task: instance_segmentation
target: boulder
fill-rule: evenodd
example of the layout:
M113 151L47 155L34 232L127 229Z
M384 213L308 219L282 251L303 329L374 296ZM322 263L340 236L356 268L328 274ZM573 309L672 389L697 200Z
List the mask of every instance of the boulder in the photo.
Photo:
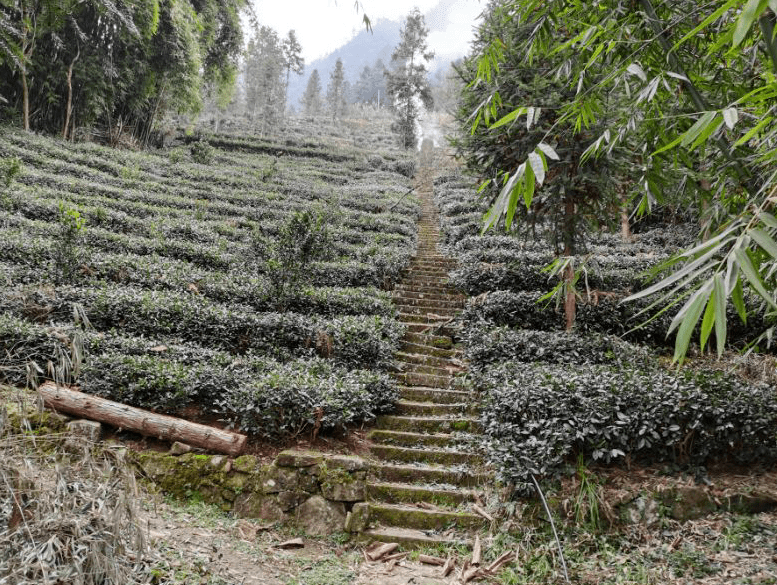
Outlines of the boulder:
M317 495L310 498L296 509L296 519L298 526L308 534L314 536L321 536L343 531L346 516L344 503L338 502L331 502Z
M269 521L278 521L283 520L284 516L283 511L274 496L266 496L259 494L249 492L238 495L234 503L233 510L234 514L239 517L261 519Z

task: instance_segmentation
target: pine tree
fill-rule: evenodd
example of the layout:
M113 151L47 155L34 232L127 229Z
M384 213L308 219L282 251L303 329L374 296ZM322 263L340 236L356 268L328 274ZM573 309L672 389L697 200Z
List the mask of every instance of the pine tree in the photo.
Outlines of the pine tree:
M406 149L414 147L417 142L416 124L421 104L428 109L433 108L433 100L427 77L426 65L434 56L433 52L428 51L427 38L429 31L424 19L418 8L414 8L408 16L404 26L400 32L400 43L392 53L391 69L388 73L387 91L392 101L392 106L397 116L392 128L400 137L400 144Z
M247 111L252 119L260 118L261 122L261 135L276 121L282 113L285 102L283 75L285 64L284 56L280 40L276 31L270 27L261 26L249 43L247 52L245 73L246 83L246 101Z
M326 100L332 116L333 122L343 112L344 86L345 80L342 60L338 58L336 65L330 76L330 81L327 90Z
M315 116L320 112L321 106L321 86L320 77L317 69L314 69L310 77L301 101L305 115Z

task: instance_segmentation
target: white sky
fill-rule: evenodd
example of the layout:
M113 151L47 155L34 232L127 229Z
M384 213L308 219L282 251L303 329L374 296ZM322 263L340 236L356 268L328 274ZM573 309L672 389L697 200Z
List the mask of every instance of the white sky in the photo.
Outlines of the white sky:
M357 14L352 0L251 0L260 23L274 28L283 39L290 29L294 29L302 46L305 62L309 63L330 53L344 44L364 28L361 11ZM451 0L446 22L440 23L426 22L431 30L428 41L430 48L440 57L448 55L462 55L467 53L472 36L472 29L485 4L479 0ZM435 7L441 0L361 0L364 10L373 22L381 18L401 20L416 6L424 13Z

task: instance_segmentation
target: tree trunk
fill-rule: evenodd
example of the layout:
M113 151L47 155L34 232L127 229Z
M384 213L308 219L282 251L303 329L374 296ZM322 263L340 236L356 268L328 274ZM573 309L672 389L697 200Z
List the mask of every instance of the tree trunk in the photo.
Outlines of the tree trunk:
M29 89L28 85L26 71L21 71L21 77L23 93L23 125L25 131L30 131L29 102Z
M621 209L620 213L621 223L621 232L622 240L627 243L631 241L632 235L630 227L629 217L627 205L627 199L624 195L621 199Z
M70 123L72 107L72 78L73 68L80 55L80 47L78 47L77 53L69 65L67 75L67 94L66 115L62 133L63 139L67 139L68 127Z
M247 440L246 436L169 416L162 415L83 393L48 382L39 387L39 391L46 406L59 411L106 423L119 428L170 441L179 441L208 450L236 456L242 452Z
M565 204L563 228L564 248L564 252L565 256L573 256L575 252L574 243L575 234L574 230L575 226L575 206L574 199L570 193L565 193ZM571 262L566 268L564 277L566 284L566 291L564 307L565 311L565 315L566 331L570 331L574 324L576 312L576 296L573 288L574 274L574 269Z

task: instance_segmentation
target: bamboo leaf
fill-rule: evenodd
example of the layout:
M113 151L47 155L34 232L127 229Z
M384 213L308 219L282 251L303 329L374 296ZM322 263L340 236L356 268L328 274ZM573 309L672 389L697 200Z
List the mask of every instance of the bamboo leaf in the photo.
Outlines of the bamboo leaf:
M756 243L773 258L777 260L777 244L767 232L757 228L754 228L750 230L749 234Z
M702 320L700 335L700 347L703 352L716 320L716 314L715 310L716 300L715 290L713 289L708 299Z
M729 129L732 129L739 119L738 115L738 111L735 107L726 108L722 113L724 121L726 125Z
M701 117L682 135L681 146L686 147L695 141L698 136L711 124L717 115L716 111L704 112Z
M528 160L536 178L537 182L540 186L543 184L545 177L545 166L542 159L536 151L532 152L528 155Z
M530 208L532 202L535 189L535 177L534 172L531 165L525 167L525 171L524 200L527 210Z
M754 21L758 18L767 6L767 0L749 0L742 10L735 26L732 42L732 48L739 46L750 30Z
M644 82L646 82L647 78L642 67L636 63L632 63L627 67L626 71L636 76Z
M744 301L743 287L741 279L737 278L736 284L732 290L731 298L734 305L743 324L747 324L747 313Z
M558 155L554 149L549 145L543 142L538 143L538 147L545 155L551 159L556 161L560 160Z
M718 19L727 11L734 6L739 4L740 0L729 0L708 16L696 27L679 40L674 46L673 50L677 49L677 47L685 42L690 38L696 35L710 24Z
M744 144L754 137L765 126L773 120L772 116L767 116L758 123L758 124L749 130L745 135L741 137L734 143L734 147L740 146Z
M777 229L777 219L773 215L769 213L761 210L758 214L759 219L768 227L772 229Z
M715 314L715 326L718 356L720 357L724 351L727 332L726 301L727 301L726 289L722 274L718 273L714 278Z
M510 123L515 120L519 116L524 114L527 112L527 108L523 107L520 107L507 114L500 119L489 126L490 129L495 129Z
M742 248L735 248L734 253L739 264L740 270L753 288L773 309L777 309L777 305L768 293L763 284L757 271L753 265L746 251Z
M676 337L675 346L675 351L672 362L682 362L686 354L692 333L698 321L708 295L711 291L711 286L705 286L697 291L695 295L690 298L680 312L684 314L681 324Z

